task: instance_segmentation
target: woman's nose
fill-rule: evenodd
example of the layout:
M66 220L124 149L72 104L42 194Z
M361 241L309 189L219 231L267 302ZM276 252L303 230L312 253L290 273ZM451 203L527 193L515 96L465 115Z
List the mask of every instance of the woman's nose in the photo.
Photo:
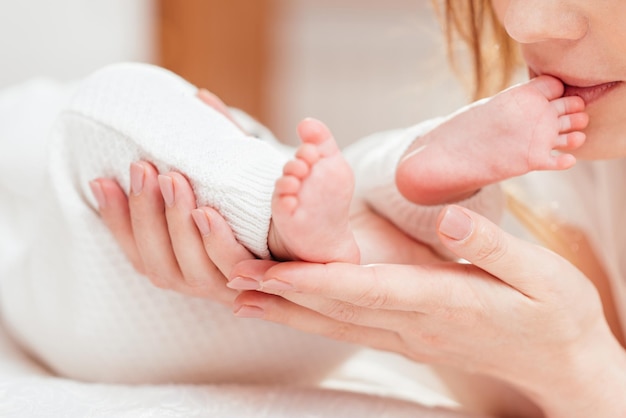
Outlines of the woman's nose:
M582 10L575 5L573 1L553 0L510 0L504 16L504 26L511 37L520 43L532 43L550 40L578 40L585 36L589 28L589 20Z

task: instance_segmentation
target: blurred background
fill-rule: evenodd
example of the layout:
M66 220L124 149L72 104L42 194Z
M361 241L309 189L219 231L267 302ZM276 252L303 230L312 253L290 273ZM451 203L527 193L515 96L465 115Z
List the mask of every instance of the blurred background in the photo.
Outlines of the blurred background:
M466 102L467 96L447 67L443 40L429 0L18 0L0 0L0 89L39 76L65 81L76 80L107 64L122 61L138 61L159 64L176 72L195 84L213 91L229 104L243 109L264 123L286 142L297 143L295 128L298 121L307 116L317 117L329 125L342 146L375 131L407 126L423 119L447 113Z

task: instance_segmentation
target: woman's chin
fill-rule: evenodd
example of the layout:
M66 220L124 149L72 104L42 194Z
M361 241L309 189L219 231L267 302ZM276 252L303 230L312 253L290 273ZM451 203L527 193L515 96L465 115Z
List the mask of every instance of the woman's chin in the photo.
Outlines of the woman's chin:
M626 158L626 126L622 129L608 125L595 125L591 124L585 131L587 138L584 144L578 149L570 152L579 160L604 160L622 158Z

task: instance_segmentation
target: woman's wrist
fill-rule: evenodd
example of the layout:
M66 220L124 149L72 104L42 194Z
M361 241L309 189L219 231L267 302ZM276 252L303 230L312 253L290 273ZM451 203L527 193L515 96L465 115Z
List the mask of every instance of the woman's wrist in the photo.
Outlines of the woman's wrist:
M562 358L563 362L554 363L554 371L558 378L545 380L543 384L537 385L529 392L530 396L543 410L547 418L585 418L593 416L595 418L611 418L623 415L626 411L626 353L624 349L606 328L606 332L602 332L603 336L590 340L590 344L582 344L578 346L575 353L569 356L565 353Z

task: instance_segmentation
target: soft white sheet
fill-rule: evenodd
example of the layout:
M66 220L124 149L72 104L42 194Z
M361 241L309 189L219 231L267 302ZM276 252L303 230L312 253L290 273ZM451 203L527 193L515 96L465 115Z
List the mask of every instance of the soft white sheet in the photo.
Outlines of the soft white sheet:
M267 418L317 417L375 418L394 417L458 418L465 416L432 405L454 405L434 390L417 382L418 376L401 375L393 364L403 360L376 353L369 353L362 357L358 356L325 382L326 388L305 388L283 385L134 385L90 384L54 376L27 356L10 339L4 330L0 327L0 416L8 418L106 417L127 418L160 417L182 418L193 417Z

